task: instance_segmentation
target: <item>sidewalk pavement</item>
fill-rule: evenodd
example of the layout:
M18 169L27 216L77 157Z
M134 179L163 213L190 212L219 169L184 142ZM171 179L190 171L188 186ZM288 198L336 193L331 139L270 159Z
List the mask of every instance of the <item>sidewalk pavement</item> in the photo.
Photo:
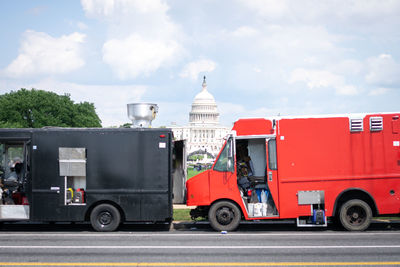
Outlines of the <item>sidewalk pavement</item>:
M195 206L187 206L184 204L173 204L173 209L194 209L197 207Z

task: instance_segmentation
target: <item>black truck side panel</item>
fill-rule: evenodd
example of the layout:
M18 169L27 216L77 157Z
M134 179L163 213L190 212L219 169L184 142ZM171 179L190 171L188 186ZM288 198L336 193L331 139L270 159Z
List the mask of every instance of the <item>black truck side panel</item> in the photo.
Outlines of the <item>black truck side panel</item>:
M32 130L32 184L31 219L35 221L83 221L92 208L99 203L108 202L118 207L125 221L163 221L172 219L172 193L171 168L172 150L171 146L172 132L168 129L48 129ZM65 178L60 176L59 169L58 152L60 147L86 148L86 205L81 206L65 205Z

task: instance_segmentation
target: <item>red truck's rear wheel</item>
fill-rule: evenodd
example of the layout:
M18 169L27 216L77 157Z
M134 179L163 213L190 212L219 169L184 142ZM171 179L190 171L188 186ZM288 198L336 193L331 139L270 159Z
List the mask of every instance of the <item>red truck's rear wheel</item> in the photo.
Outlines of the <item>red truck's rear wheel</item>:
M239 225L241 218L241 213L238 207L234 203L227 201L220 201L213 204L210 209L208 215L209 220L212 228L218 231L232 231L236 229Z
M361 200L357 199L353 199L346 202L341 206L339 219L341 223L344 228L350 231L362 231L366 230L369 226L371 222L372 218L372 211L369 205L365 202Z

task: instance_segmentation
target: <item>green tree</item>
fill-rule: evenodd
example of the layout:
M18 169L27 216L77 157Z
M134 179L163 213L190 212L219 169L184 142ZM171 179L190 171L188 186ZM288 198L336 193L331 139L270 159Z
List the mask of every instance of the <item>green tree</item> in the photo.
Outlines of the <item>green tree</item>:
M119 128L130 128L132 125L132 123L124 123L124 124L119 126Z
M94 104L86 102L80 103L74 103L68 94L62 95L58 95L55 93L41 90L31 89L33 90L20 89L0 96L0 128L40 128L46 126L71 127L101 127L101 121L95 111Z

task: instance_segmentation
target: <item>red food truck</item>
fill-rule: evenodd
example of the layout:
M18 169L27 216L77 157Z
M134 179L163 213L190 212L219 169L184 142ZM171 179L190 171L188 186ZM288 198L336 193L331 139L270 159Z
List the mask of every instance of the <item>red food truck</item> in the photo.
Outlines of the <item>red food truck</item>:
M346 230L361 231L369 227L372 217L400 213L400 113L380 113L378 114L358 114L306 117L285 117L240 119L234 123L233 128L212 168L194 177L187 181L187 206L198 206L190 212L193 217L203 216L208 218L212 227L219 231L230 231L237 228L241 220L296 219L298 226L326 226L329 217L340 223Z

